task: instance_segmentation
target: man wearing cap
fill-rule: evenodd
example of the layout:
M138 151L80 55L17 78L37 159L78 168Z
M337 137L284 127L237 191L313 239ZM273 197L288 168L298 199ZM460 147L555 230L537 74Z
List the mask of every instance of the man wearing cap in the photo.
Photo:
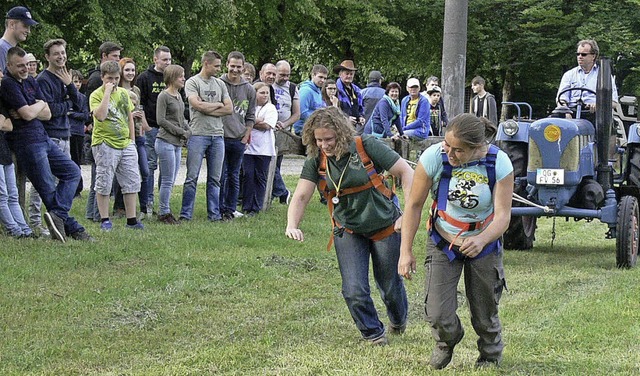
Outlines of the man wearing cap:
M369 73L369 77L367 87L362 90L365 123L369 120L379 100L383 97L385 93L385 89L380 86L383 80L381 72L374 70Z
M439 105L441 97L441 91L440 86L432 86L426 91L428 100L430 104L430 118L431 134L435 136L444 136L444 128L446 124L443 119L441 111Z
M344 60L341 64L334 67L334 72L339 75L336 85L338 90L339 105L341 109L349 119L358 134L362 134L364 129L365 120L364 115L363 99L361 89L353 83L354 75L357 70L352 60Z
M7 52L11 47L15 47L18 43L26 41L27 38L30 33L30 27L39 24L32 17L31 13L28 8L21 6L17 6L9 10L6 15L5 28L4 34L0 40L0 73L4 73L6 66L6 60Z
M410 94L402 99L401 106L401 122L404 135L413 139L426 139L431 134L430 121L430 105L426 98L420 94L420 81L416 78L410 78L407 82L407 90Z
M27 62L28 74L32 77L36 78L38 73L38 68L39 62L35 56L31 53L28 53L26 56Z

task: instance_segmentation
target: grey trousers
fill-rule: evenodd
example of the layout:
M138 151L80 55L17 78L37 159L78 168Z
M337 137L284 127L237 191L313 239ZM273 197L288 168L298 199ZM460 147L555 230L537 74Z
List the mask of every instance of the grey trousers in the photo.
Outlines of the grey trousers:
M430 237L427 241L427 255L425 260L426 276L426 286L425 309L426 316L431 325L433 336L438 345L455 346L462 338L464 331L460 320L456 312L458 307L457 296L457 286L463 270L466 295L471 314L471 324L479 337L477 344L481 359L497 361L501 360L502 352L504 346L501 335L501 325L498 314L499 301L503 290L506 286L503 267L502 250L498 253L494 252L478 259L468 258L449 261L445 253L436 247Z

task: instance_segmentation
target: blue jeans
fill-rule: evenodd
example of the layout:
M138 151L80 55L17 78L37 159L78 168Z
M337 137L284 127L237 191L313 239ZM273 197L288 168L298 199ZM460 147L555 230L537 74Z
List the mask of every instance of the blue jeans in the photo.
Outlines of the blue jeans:
M405 325L408 313L408 302L402 278L397 274L397 268L400 252L400 233L394 233L381 241L373 241L358 234L351 234L344 232L342 237L334 237L336 253L342 278L342 293L352 317L365 340L374 340L382 336L385 331L383 324L379 319L371 295L369 280L369 259L372 259L374 277L383 302L384 302L391 325L398 327Z
M153 128L145 133L146 141L146 147L148 167L149 172L147 182L147 204L153 205L154 199L154 188L155 172L157 168L158 164L157 165L158 159L155 149L155 143L157 135L159 128ZM159 185L161 180L159 177Z
M272 157L268 156L246 154L243 158L243 188L242 207L244 212L258 212L262 210L264 203L265 196L270 162Z
M240 185L240 170L246 145L239 140L224 138L225 152L222 172L220 200L221 213L225 214L230 214L236 211Z
M169 214L171 212L170 207L170 199L173 186L180 167L181 155L181 146L176 146L161 139L156 138L155 148L158 158L160 171L161 183L159 191L159 215Z
M284 155L278 155L276 162L276 166L273 184L272 193L272 198L281 197L287 195L287 188L285 184L281 175L281 166Z
M221 220L220 203L220 193L222 169L225 152L224 140L222 136L202 136L192 135L187 142L187 158L186 162L187 168L186 178L184 183L183 190L182 206L180 217L188 219L192 219L195 202L197 184L203 160L205 157L207 161L207 181L206 188L207 216L209 220Z
M69 215L75 193L81 174L80 169L59 147L56 143L49 139L43 142L22 145L18 148L13 148L20 168L25 173L40 196L48 211L53 213L63 220L66 234L68 235L85 230L74 218ZM56 186L55 177L59 180Z
M96 165L92 155L91 160L91 177L90 190L88 196L86 207L85 218L96 222L100 221L100 217L97 204L97 199L95 190L96 172Z
M19 203L15 169L14 163L7 165L0 165L0 221L11 236L30 235L32 231L27 224L23 213Z

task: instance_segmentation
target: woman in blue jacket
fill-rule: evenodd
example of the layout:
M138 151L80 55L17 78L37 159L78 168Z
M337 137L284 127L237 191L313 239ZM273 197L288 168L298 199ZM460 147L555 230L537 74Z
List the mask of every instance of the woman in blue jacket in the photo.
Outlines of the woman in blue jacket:
M391 130L391 126L394 124L400 136L403 134L400 118L400 104L398 99L400 94L401 86L396 82L391 82L386 86L385 95L379 101L374 109L372 116L366 124L364 130L364 134L371 134L378 138L387 138L394 137L394 134Z

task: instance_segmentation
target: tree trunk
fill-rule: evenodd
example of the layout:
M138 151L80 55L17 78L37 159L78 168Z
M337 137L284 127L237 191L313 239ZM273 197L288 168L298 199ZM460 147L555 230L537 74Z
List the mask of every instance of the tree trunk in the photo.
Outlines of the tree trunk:
M502 91L502 102L512 101L511 100L514 90L514 79L515 79L513 71L508 67L505 73L503 86ZM509 118L508 106L502 104L501 112L500 121L504 121L505 119Z

